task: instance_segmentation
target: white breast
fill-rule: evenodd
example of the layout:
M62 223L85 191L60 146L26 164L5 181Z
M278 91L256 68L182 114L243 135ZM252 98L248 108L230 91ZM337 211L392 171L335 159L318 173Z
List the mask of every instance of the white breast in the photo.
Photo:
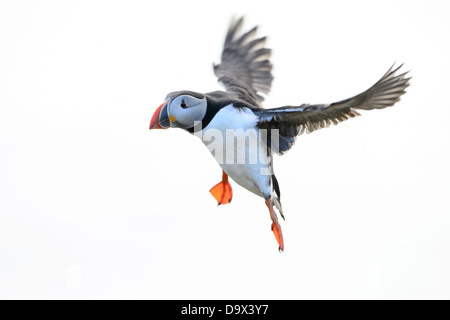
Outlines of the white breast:
M265 198L270 197L272 191L271 180L271 160L267 155L267 150L266 139L262 139L263 135L259 130L257 126L258 118L249 108L236 108L230 105L221 109L201 133L201 138L224 171L229 176L241 186L258 195ZM195 134L200 137L199 133Z

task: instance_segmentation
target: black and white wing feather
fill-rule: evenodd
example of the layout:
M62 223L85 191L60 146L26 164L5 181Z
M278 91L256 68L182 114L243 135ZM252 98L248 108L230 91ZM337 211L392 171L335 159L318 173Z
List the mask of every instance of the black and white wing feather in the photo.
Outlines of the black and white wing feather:
M397 75L395 74L401 67L394 68L393 65L382 78L370 88L364 92L353 97L345 100L329 104L324 104L312 105L306 104L296 107L292 106L270 109L260 109L253 111L260 117L259 127L263 129L278 129L280 137L279 145L275 149L272 145L272 150L281 154L290 149L295 141L295 137L305 132L309 133L319 129L327 127L331 124L337 124L350 118L360 115L356 110L365 110L380 109L392 106L399 101L405 90L409 85L410 78L406 78L407 72Z
M233 94L238 98L256 107L261 107L261 102L263 98L259 93L267 94L270 90L273 77L271 73L272 69L272 65L269 60L271 53L270 49L264 48L266 37L256 38L257 26L247 32L242 33L243 18L232 21L226 36L220 64L214 66L214 70L219 82L223 84L228 92Z

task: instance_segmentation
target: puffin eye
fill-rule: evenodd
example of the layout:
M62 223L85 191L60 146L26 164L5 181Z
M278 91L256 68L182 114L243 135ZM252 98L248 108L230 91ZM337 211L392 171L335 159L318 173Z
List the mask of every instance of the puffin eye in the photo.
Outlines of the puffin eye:
M187 107L187 106L184 99L181 101L181 105L180 106L184 109L188 108Z

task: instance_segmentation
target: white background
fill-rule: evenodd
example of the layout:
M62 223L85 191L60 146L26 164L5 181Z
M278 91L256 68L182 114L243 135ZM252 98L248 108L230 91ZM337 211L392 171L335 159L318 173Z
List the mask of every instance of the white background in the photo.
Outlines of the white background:
M219 299L450 298L449 116L450 51L447 1L158 1L0 1L0 298L80 298ZM176 129L148 131L149 120L168 92L187 89L206 93L220 88L210 66L219 60L225 33L232 16L246 15L246 27L261 25L259 35L269 35L268 46L272 48L275 80L266 107L338 101L361 92L376 82L395 61L414 76L406 94L394 108L364 113L362 117L299 138L293 150L274 160L287 221L282 222L286 246L285 253L279 254L264 201L233 183L234 197L232 204L219 207L207 191L221 179L221 170L200 140Z

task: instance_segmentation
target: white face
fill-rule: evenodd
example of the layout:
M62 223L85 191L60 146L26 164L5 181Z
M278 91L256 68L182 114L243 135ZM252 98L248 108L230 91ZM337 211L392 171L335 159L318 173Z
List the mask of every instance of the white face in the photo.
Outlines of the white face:
M205 96L201 99L192 96L187 94L183 94L178 96L171 101L168 108L168 114L170 122L171 127L185 128L189 128L194 127L194 121L202 121L206 113L207 106L207 102Z

